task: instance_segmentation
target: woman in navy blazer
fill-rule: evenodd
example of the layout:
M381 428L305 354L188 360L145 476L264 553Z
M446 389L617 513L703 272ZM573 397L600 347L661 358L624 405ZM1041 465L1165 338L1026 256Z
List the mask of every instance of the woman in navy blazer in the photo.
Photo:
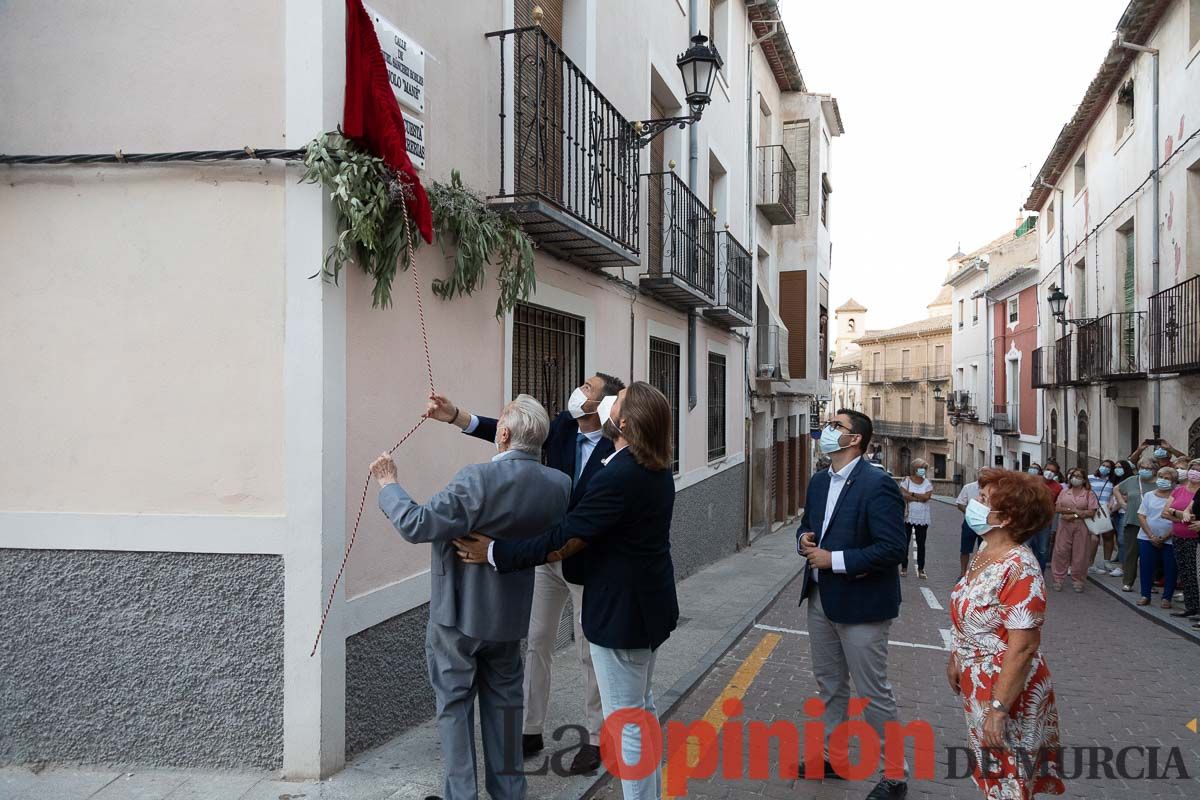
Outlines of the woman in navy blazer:
M614 440L615 450L559 525L536 537L518 542L491 540L478 534L455 541L461 558L469 563L492 564L503 573L561 559L586 547L578 579L584 584L582 627L590 646L606 719L615 710L633 708L657 717L651 687L656 650L678 625L678 607L669 538L674 498L674 481L671 469L671 410L663 394L646 382L635 382L615 396L606 397L599 410L606 436ZM653 773L639 780L621 780L626 800L661 797L661 773L657 766ZM626 724L622 737L623 763L633 765L641 762L641 728ZM652 763L658 764L662 755L653 753Z

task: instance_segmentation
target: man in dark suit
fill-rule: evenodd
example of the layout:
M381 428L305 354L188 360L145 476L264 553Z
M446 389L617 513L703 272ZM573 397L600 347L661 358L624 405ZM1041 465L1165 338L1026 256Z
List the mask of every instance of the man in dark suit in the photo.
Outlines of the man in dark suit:
M841 408L821 431L820 450L831 458L829 469L814 476L809 484L804 513L797 532L797 549L809 564L804 573L801 601L808 600L808 627L815 678L826 707L824 722L827 733L847 719L851 680L856 695L869 701L864 717L884 741L884 722L897 720L895 697L887 677L887 645L891 621L898 616L901 599L898 567L905 555L904 502L894 480L883 470L863 458L872 436L872 420L860 412ZM907 782L885 776L867 796L868 800L893 800L906 796ZM844 752L830 754L827 747L826 773L831 772L830 757L846 765ZM906 772L906 764L886 764L891 775Z
M564 568L570 576L575 558L565 562L544 564L536 568L533 608L530 616L524 677L523 751L527 758L544 749L543 731L550 690L552 657L560 620L568 597L573 601L575 642L584 681L584 711L589 740L574 757L570 769L572 774L586 774L600 767L599 734L603 719L601 702L591 656L580 622L583 586L565 579ZM621 379L598 372L574 390L568 402L568 410L561 412L552 420L542 451L544 464L564 473L573 480L569 508L574 508L604 460L613 453L613 442L602 436L597 406L605 396L618 394L625 386ZM430 398L426 416L456 425L469 435L492 442L496 434L496 420L463 411L443 397L435 395Z

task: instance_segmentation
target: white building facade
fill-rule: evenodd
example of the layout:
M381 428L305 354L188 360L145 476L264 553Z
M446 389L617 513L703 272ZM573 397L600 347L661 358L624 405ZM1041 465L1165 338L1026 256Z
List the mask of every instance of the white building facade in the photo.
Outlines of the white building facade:
M1200 324L1196 316L1200 301L1200 150L1193 135L1200 108L1200 4L1191 0L1132 0L1117 25L1119 41L1114 42L1097 75L1042 166L1025 208L1039 212L1041 324L1033 384L1042 390L1045 455L1056 457L1064 468L1077 464L1093 469L1100 459L1125 457L1146 439L1162 437L1179 449L1195 454L1200 448ZM1055 320L1049 300L1056 287L1066 295L1061 321Z
M8 167L0 193L0 250L7 263L40 266L4 271L0 283L0 353L13 391L0 392L0 413L22 424L2 427L0 577L22 608L6 609L4 673L27 702L7 734L9 761L274 768L292 779L328 775L357 753L433 715L422 650L431 578L428 547L404 543L368 502L344 575L341 562L356 520L367 465L418 420L428 392L412 275L397 275L391 309L372 309L370 279L350 266L338 285L313 278L336 234L326 188L300 183L297 162L249 161L217 165ZM377 0L369 5L419 44L425 59L423 111L403 110L426 128L423 181L446 181L453 169L489 203L517 214L536 243L537 291L497 320L493 274L482 291L447 302L433 298L429 283L450 273L439 247L423 247L417 257L436 388L467 410L495 414L515 393L532 392L555 414L581 379L598 371L655 383L672 403L676 431L675 565L680 579L747 543L752 497L771 475L750 473L749 444L807 432L811 398L828 395L822 324L829 270L827 228L802 227L828 209L829 137L841 132L832 99L808 94L774 4L725 0L695 3L575 0L482 2L443 7ZM202 7L138 1L111 9L13 6L0 27L0 105L27 110L0 118L0 139L8 153L172 152L212 148L300 148L341 121L345 72L344 0L305 0L247 8L220 0ZM488 458L491 447L429 422L396 452L401 482L419 499L432 495L464 464ZM687 108L676 58L697 30L709 31L725 62L701 122L626 150L633 121L681 115ZM782 384L754 322L780 326L779 282L787 270L805 271L804 325L791 334L815 344ZM616 146L594 149L572 132L593 129L577 105L519 92L535 84L530 71L556 74L610 113ZM805 213L775 160L804 120L811 126ZM788 392L752 408L746 385ZM84 72L60 53L89 51L105 44ZM83 618L94 639L123 643L119 653L76 638ZM523 147L550 131L549 163ZM800 473L771 485L794 503ZM629 214L603 220L593 209L622 202ZM787 197L794 222L775 222ZM704 219L702 238L686 220ZM532 170L553 178L530 185Z

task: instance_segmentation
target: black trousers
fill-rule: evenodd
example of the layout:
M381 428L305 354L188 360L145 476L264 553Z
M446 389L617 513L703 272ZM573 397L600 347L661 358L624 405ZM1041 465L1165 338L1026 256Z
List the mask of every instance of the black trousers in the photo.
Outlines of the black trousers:
M909 548L915 535L917 546L917 566L919 571L924 571L926 559L926 544L928 528L928 524L921 524L905 523L907 534L907 539L904 559L901 567L907 571Z
M1185 610L1194 611L1200 610L1200 585L1198 585L1197 564L1197 539L1175 538L1175 552L1178 568L1178 578L1180 586L1185 596ZM1170 600L1171 598L1163 596L1163 600Z

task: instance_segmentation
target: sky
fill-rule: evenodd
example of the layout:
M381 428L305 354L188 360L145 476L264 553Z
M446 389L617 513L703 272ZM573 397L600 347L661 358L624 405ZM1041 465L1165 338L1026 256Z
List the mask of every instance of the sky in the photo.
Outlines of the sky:
M834 309L852 296L868 308L867 328L885 328L922 318L946 278L948 259L959 245L968 253L1013 228L1029 193L1031 181L1102 63L1127 0L952 0L825 2L780 0L784 21L809 91L832 94L838 101L846 133L833 140L831 179L831 299Z

